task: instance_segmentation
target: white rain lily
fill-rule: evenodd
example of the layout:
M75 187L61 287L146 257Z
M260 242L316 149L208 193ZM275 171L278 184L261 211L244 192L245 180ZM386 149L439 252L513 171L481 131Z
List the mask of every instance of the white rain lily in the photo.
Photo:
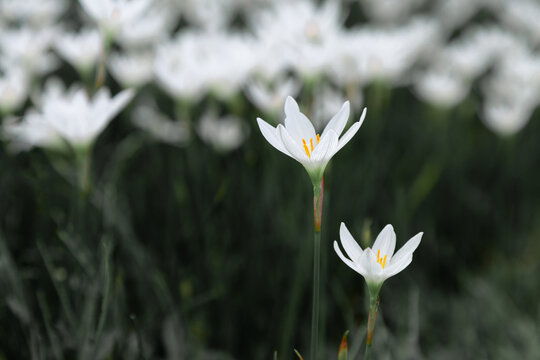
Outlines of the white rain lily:
M29 84L28 77L22 69L15 67L8 69L4 75L0 77L0 114L6 114L11 113L19 108L27 98L29 90Z
M301 85L298 79L292 77L286 78L279 78L271 84L260 79L253 79L248 82L246 88L246 94L253 104L263 111L274 114L280 112L284 105L286 97L291 94L296 94L299 92Z
M153 79L154 73L153 69L154 59L154 54L150 52L132 52L134 53L115 54L111 55L108 61L108 66L110 71L113 76L124 88L133 87L139 87L144 85Z
M87 29L89 30L84 30L79 33L66 33L59 35L55 42L55 47L59 54L63 58L81 73L85 75L92 71L100 55L102 47L102 42L101 37L98 31L94 29Z
M114 37L121 28L140 19L151 4L151 0L102 0L98 1L94 0L78 0L84 10L100 27L105 33L107 37Z
M62 139L76 148L90 147L95 139L115 116L123 109L132 98L134 94L134 90L125 90L114 97L111 97L109 90L105 88L100 89L90 100L85 90L79 88L70 90L64 93L52 92L42 99L43 103L36 111L31 111L29 116L25 116L22 121L16 124L10 124L9 129L5 129L7 134L16 134L15 142L26 143L28 148L35 146L47 146L51 144L55 144L57 139ZM37 136L41 132L47 136Z
M350 105L348 101L344 103L339 111L328 123L321 135L316 133L311 121L301 112L295 100L289 96L285 103L285 126L278 124L277 129L258 117L257 120L260 130L267 141L278 150L300 162L308 172L313 183L320 182L327 164L336 153L352 139L364 121L366 113L366 108L362 113L360 120L352 125L342 137L341 135L346 125L350 111Z
M231 151L237 148L243 144L247 136L247 128L241 119L232 115L223 117L219 117L214 111L210 110L203 116L197 126L197 131L201 139L218 151L223 152Z
M416 80L415 89L416 94L423 100L431 104L444 108L450 108L462 102L469 92L469 83L458 76L447 71L432 70L417 76Z
M175 121L171 120L165 115L157 110L155 103L147 104L146 102L134 109L132 119L133 124L142 130L146 131L150 135L157 140L172 145L179 146L183 146L187 144L190 138L190 130L186 121Z
M422 231L413 237L402 247L394 254L396 243L396 235L392 226L389 224L380 232L375 241L372 249L368 247L364 251L355 240L343 222L341 223L340 232L340 237L341 243L348 257L343 254L336 240L334 242L334 250L344 263L364 277L372 296L377 294L383 282L387 279L397 274L405 269L412 261L413 257L413 253L420 244L423 233Z
M64 12L68 5L66 0L2 0L0 3L0 16L15 22L19 21L23 22L27 22L34 26L46 26L56 22L58 17Z

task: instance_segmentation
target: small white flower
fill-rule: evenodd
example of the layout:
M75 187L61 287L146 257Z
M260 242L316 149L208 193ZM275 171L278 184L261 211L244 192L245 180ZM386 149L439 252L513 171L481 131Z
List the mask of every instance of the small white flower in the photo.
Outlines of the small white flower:
M434 105L445 108L449 108L455 106L461 102L469 92L469 83L458 76L447 71L432 70L422 74L416 78L415 91L418 96L425 101Z
M379 234L376 239L372 249L368 247L364 251L350 233L344 223L341 223L340 232L340 237L341 243L348 257L344 256L336 240L334 242L334 250L345 264L358 273L363 276L371 292L378 293L379 288L385 280L397 274L406 268L412 261L414 252L420 243L423 233L421 232L413 237L400 249L394 254L396 243L396 235L393 228L389 223Z
M125 88L142 86L151 81L154 75L153 69L154 55L149 52L132 52L134 53L116 54L111 55L108 60L108 66L114 78Z
M190 138L190 132L188 124L184 121L175 121L171 120L158 111L154 103L150 104L145 103L134 109L132 120L133 124L142 130L146 131L150 135L157 140L172 145L179 146L183 146L187 144Z
M316 133L311 121L301 112L295 100L289 96L285 103L285 126L280 124L275 128L260 118L256 118L261 132L267 141L278 150L298 161L304 166L314 184L320 182L327 164L336 153L352 139L364 121L366 113L366 108L362 113L360 120L352 125L346 133L340 138L349 117L350 105L348 101L343 104L340 111L329 121L321 136Z
M252 101L255 106L264 111L271 113L277 113L283 108L286 97L291 94L297 94L300 89L300 83L296 78L291 77L287 78L278 78L272 85L260 79L254 79L248 82L246 88L246 96Z
M109 37L115 36L120 29L127 24L136 22L150 6L151 0L102 0L98 1L94 0L79 0L79 2L85 11L100 27L107 35Z
M93 29L84 30L77 34L67 33L62 34L55 40L55 47L59 54L63 58L74 67L74 68L83 73L87 73L91 71L96 63L101 52L102 44L101 36L97 30Z
M7 70L4 76L0 77L0 114L8 114L18 109L24 102L28 96L29 88L29 84L28 77L22 69L15 67L7 69Z
M240 118L233 116L227 116L220 118L214 111L210 111L203 115L197 126L198 133L202 140L209 144L218 151L225 152L231 151L237 148L243 144L247 136L247 130L244 124Z

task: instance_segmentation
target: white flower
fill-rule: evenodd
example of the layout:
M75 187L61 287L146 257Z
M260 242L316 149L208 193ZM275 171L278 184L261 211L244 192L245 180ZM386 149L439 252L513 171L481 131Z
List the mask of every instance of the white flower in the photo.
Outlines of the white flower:
M198 133L202 140L209 144L218 151L225 152L234 150L244 143L247 136L247 130L244 123L240 118L233 116L218 117L216 113L212 111L210 111L203 115L197 126Z
M32 25L37 26L45 26L54 23L67 6L67 0L4 0L0 2L0 13L3 18L9 19L15 22L17 21L28 22Z
M151 0L102 0L98 1L94 0L79 0L79 2L85 11L105 32L109 37L114 36L123 26L138 21L150 5Z
M253 67L253 54L251 50L251 38L239 34L221 33L205 33L193 31L182 32L176 39L162 46L158 50L154 66L155 74L158 82L174 99L182 99L197 100L206 93L210 92L222 99L227 100L237 92L244 83Z
M353 124L345 134L340 138L349 117L350 106L348 101L343 104L339 112L331 119L321 135L317 134L311 122L305 115L301 113L297 104L293 98L289 96L285 103L285 126L280 124L275 128L258 117L257 121L261 132L267 141L278 150L298 161L305 167L314 183L319 182L322 177L327 164L334 155L351 140L363 123L366 113L365 108L359 121Z
M111 55L108 60L108 66L113 76L124 88L133 87L139 87L146 84L153 78L154 74L153 70L154 56L151 52L134 52L133 53L117 54Z
M445 71L433 70L420 75L416 78L415 90L416 94L425 101L434 105L446 108L453 107L461 102L469 92L469 83L460 78L458 75Z
M56 91L52 91L41 99L43 103L36 111L32 111L19 123L10 125L7 134L17 134L16 142L26 143L28 147L37 146L47 146L52 143L56 143L56 139L62 139L76 148L90 146L96 138L107 125L127 104L132 98L134 94L133 90L125 90L112 99L108 89L103 88L98 91L93 98L89 99L85 91L79 87L63 93Z
M101 52L102 44L101 36L97 30L93 29L84 30L77 34L73 33L65 33L60 35L55 42L55 47L62 58L63 58L75 68L82 73L87 73L91 71L96 63Z
M368 247L364 251L351 235L344 223L341 223L340 232L340 237L341 243L348 257L344 256L339 247L338 243L334 240L334 249L343 262L356 272L363 276L371 292L378 293L379 288L385 280L397 274L406 268L412 261L414 252L420 243L423 233L421 232L413 237L400 249L394 254L396 243L396 235L393 228L389 223L379 234L376 239L372 249Z
M0 50L2 53L1 61L9 66L20 66L30 75L38 74L41 75L51 71L57 64L57 58L50 53L49 50L53 37L57 29L51 28L37 31L30 28L21 28L16 30L4 30L0 31Z
M4 114L11 113L19 108L27 98L29 90L29 84L28 77L24 71L17 67L6 69L4 76L0 77L0 114Z
M282 109L284 105L286 97L291 94L297 94L300 89L300 83L296 78L291 77L287 78L279 78L271 84L268 83L259 79L254 79L248 82L246 88L246 96L252 101L255 106L264 111L271 113L276 113Z
M163 114L158 111L154 103L148 104L146 103L138 106L133 112L132 122L139 128L145 131L157 140L172 145L179 146L183 146L187 144L190 138L190 133L188 124L184 121L172 121Z

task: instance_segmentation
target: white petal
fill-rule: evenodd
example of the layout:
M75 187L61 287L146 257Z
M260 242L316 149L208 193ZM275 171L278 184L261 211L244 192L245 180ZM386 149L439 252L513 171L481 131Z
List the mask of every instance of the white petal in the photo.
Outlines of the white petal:
M284 107L285 115L287 116L291 116L295 115L300 112L299 107L295 100L291 96L287 96Z
M334 115L325 128L322 135L323 137L327 131L331 129L335 131L338 136L339 137L344 129L348 119L350 112L350 104L347 100L342 106L338 113Z
M388 263L391 259L395 249L396 239L396 235L392 226L393 225L387 224L377 237L373 246L373 251L376 255L380 249L380 257L384 258L386 254Z
M348 130L339 140L338 146L337 147L336 152L340 150L342 148L349 142L359 129L363 123L364 120L366 115L366 108L364 108L362 115L359 121L353 124Z
M403 258L405 258L413 253L419 245L424 232L420 232L412 238L404 245L400 248L392 258L390 264L396 263L398 262Z
M341 243L349 258L356 262L358 261L363 252L359 244L355 240L349 231L344 223L342 221L340 228L340 237Z
M295 141L300 142L304 139L308 144L310 141L310 139L316 140L315 130L311 122L305 115L301 113L297 104L293 98L289 96L285 103L285 111L286 117L284 121L285 126L287 130L291 136Z
M335 149L338 143L338 136L333 130L329 130L320 140L319 144L315 147L313 152L311 154L311 160L314 161L329 160L334 153L334 149Z
M295 142L287 130L283 125L279 124L277 128L282 141L285 147L290 154L294 158L298 161L302 163L308 163L310 162L309 158L305 152L300 146L299 143Z
M337 242L335 240L334 242L334 249L335 251L342 261L352 269L357 272L363 276L367 275L366 274L365 270L363 268L360 264L355 263L349 259L346 258L341 251Z
M397 274L402 271L412 262L413 257L414 256L410 255L405 257L401 257L398 262L394 262L388 266L386 266L384 270L384 274L385 278L388 278Z
M260 118L257 118L257 122L260 130L264 138L274 147L278 150L287 155L291 157L293 156L288 152L283 143L277 129L272 126Z

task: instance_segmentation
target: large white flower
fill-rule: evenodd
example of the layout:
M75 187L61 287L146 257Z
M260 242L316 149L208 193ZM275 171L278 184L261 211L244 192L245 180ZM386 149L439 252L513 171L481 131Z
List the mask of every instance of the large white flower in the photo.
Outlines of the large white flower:
M368 247L364 251L351 235L344 223L341 223L340 232L340 237L341 243L348 257L344 256L339 247L337 241L334 241L334 249L344 263L364 277L371 293L377 294L383 282L390 277L395 275L405 269L412 261L413 253L419 245L423 234L422 231L413 237L400 249L394 254L396 243L396 235L392 226L389 224L380 232L376 239L372 249Z
M350 105L348 101L344 103L339 111L328 123L321 135L316 133L311 121L301 112L295 100L289 96L285 102L285 126L280 124L275 128L260 118L257 119L260 130L267 141L278 150L298 161L305 167L314 183L319 182L323 175L326 166L333 156L352 139L364 121L366 113L366 108L362 113L360 120L352 125L346 133L340 138L348 119L350 111Z

